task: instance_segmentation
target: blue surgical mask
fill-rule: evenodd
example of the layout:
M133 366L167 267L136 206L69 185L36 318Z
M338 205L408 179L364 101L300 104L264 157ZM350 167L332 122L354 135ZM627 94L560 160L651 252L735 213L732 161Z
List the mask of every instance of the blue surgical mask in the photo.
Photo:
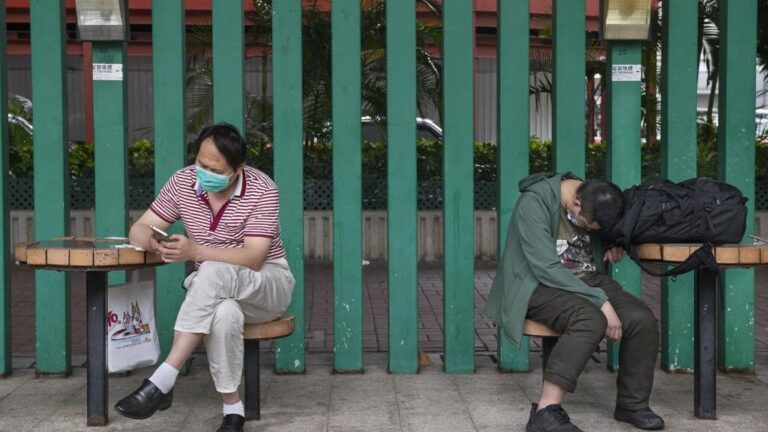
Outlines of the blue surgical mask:
M230 184L230 180L234 174L228 176L210 171L196 165L196 178L199 184L209 193L214 193L222 191Z

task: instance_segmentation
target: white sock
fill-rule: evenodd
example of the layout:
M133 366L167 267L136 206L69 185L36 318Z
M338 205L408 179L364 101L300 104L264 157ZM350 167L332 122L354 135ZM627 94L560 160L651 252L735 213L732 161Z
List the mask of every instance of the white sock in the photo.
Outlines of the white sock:
M179 371L167 363L163 362L149 379L155 385L165 394L169 393L172 389L179 372Z
M225 416L231 414L236 414L244 417L244 406L242 400L241 400L233 404L229 404L223 403L223 415Z

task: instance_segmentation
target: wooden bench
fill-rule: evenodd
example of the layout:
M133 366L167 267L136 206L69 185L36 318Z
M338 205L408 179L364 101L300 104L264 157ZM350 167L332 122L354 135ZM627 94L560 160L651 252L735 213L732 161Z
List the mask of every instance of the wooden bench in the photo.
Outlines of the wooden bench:
M694 289L692 301L694 306L694 416L704 419L717 419L716 404L716 374L718 362L718 348L717 337L718 321L717 317L721 306L718 301L718 294L723 295L722 278L717 270L705 267L694 269ZM760 266L768 266L768 244L726 244L715 246L712 251L714 258L721 269L738 267L749 268ZM676 265L685 260L703 245L699 244L681 244L653 243L636 245L635 249L640 259L645 261Z
M288 336L293 333L295 326L295 319L293 315L286 315L278 319L269 322L256 324L245 324L243 333L244 343L244 376L245 380L244 393L245 420L260 420L260 341L277 339Z
M558 332L539 322L528 319L526 319L524 325L523 334L530 337L541 337L542 341L542 372L545 371L550 354L560 335Z

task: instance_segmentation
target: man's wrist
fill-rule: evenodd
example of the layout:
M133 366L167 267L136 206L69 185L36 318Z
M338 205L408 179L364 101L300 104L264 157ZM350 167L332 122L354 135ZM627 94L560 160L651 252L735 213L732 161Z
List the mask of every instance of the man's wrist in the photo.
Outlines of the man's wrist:
M196 262L200 262L204 261L203 257L204 251L203 252L204 247L201 245L194 242L191 242L192 246L192 260Z

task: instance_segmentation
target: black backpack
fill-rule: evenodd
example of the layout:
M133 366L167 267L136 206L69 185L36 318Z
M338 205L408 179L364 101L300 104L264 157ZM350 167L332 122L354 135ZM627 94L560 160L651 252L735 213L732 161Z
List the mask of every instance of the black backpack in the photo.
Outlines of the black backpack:
M712 245L740 242L745 232L747 211L746 203L747 199L736 187L707 178L694 178L678 183L665 180L650 181L624 190L625 206L623 218L611 229L600 234L604 240L624 247L628 253L645 271L658 276L670 276L684 273L704 265L717 271L718 267L712 253ZM703 247L678 266L666 272L655 272L642 265L634 250L633 245L643 243L703 243Z

